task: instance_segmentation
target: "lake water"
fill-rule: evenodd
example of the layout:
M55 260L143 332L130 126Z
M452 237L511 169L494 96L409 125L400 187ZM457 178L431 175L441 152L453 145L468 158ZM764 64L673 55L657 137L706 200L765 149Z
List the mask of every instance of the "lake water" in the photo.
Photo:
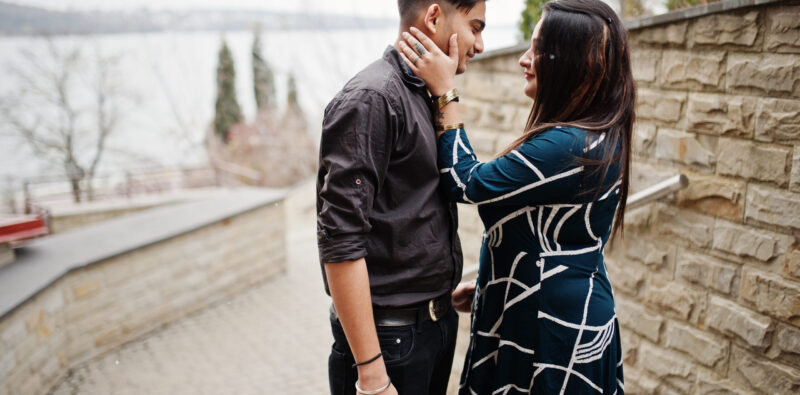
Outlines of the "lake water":
M109 141L108 155L104 156L102 170L106 172L164 166L190 166L206 163L203 140L207 128L214 116L217 57L223 35L216 32L189 33L181 32L166 33L55 37L53 45L62 50L78 47L90 58L95 54L120 56L118 82L134 100L130 101L117 131ZM263 32L262 51L275 73L278 101L285 102L287 76L291 73L296 77L300 102L316 135L324 106L355 73L379 57L396 36L396 27L371 30L300 31ZM62 171L57 162L32 153L4 124L0 124L0 181L46 175L58 176ZM19 53L23 48L40 55L47 52L47 44L43 39L28 37L0 37L0 100L15 101L13 94L22 84L6 71L11 67L31 67ZM223 34L236 62L238 100L247 119L252 119L255 112L252 83L251 58L252 33L243 31ZM487 28L484 38L488 50L500 48L516 43L517 34L514 26ZM78 83L90 82L92 74L91 67L87 66L79 77ZM89 106L89 96L84 93L75 100ZM55 117L44 116L45 121L56 121Z

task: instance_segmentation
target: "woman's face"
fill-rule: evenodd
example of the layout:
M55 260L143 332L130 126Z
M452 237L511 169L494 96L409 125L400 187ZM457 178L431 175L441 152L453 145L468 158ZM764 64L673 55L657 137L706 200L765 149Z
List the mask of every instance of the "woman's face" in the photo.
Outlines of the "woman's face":
M542 15L534 29L531 41L531 47L522 56L519 61L520 66L523 68L526 82L524 89L525 95L532 99L535 98L537 91L537 78L535 70L535 65L536 57L535 53L536 43L539 36L542 24L546 14L542 14Z

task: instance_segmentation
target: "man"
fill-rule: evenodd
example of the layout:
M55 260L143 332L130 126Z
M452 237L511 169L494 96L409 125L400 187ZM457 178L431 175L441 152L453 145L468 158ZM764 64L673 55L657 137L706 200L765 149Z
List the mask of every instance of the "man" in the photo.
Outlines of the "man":
M329 360L329 377L332 394L445 394L452 364L458 320L451 303L451 294L460 280L462 267L461 249L457 234L456 208L441 197L438 190L439 176L436 160L436 140L432 116L432 100L422 80L412 74L399 56L397 41L381 58L355 76L326 108L320 147L320 165L317 182L318 243L327 292L332 296L331 323L335 342ZM485 26L485 0L398 0L401 22L401 34L413 26L424 32L447 53L451 36L457 33L459 53L459 73L465 72L468 59L483 51L482 32Z

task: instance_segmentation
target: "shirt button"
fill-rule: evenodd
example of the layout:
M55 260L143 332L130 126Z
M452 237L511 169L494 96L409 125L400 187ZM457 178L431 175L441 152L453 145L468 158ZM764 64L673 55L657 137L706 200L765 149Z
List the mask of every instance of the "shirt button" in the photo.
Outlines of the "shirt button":
M361 185L362 183L361 179L356 179L355 181L356 185Z

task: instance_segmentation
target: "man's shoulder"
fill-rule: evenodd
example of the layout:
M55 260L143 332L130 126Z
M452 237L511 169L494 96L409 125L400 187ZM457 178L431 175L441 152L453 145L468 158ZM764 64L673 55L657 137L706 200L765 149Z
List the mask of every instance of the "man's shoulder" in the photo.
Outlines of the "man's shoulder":
M396 92L402 82L396 71L389 62L382 58L376 60L356 74L353 78L349 80L333 99L332 102L373 95L377 94L391 101L391 97L396 97Z

